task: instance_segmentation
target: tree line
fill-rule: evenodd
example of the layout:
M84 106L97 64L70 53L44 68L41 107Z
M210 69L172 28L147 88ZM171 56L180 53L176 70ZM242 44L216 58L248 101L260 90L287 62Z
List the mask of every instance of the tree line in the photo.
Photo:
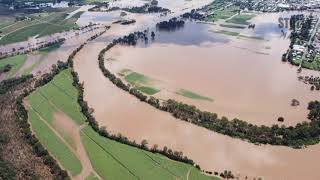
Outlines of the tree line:
M167 21L163 21L156 24L156 28L159 30L171 31L184 27L185 22L184 21L184 20L179 19L175 17Z
M317 90L320 90L320 77L315 76L315 77L311 75L312 76L300 76L299 75L298 80L303 82L303 83L311 85L310 89L311 91L315 90L319 91Z

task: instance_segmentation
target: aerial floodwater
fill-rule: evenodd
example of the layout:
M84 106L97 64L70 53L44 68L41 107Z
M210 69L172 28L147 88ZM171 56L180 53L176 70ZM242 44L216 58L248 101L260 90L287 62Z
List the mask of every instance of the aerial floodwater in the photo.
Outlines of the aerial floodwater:
M105 67L123 79L121 75L126 71L139 73L151 79L150 84L158 90L153 96L163 99L175 99L189 104L196 105L199 109L217 113L219 117L238 118L251 123L261 125L270 125L274 124L295 125L300 122L307 121L307 105L310 101L319 99L319 91L310 92L310 87L298 81L297 68L281 62L281 56L288 49L289 39L280 36L278 25L278 19L282 13L259 14L252 20L257 26L256 30L240 29L237 35L222 33L218 25L192 22L187 22L183 28L173 32L156 32L155 40L147 44L140 44L135 47L117 46L106 52ZM120 37L136 30L143 30L147 27L154 28L155 23L160 17L151 15L146 18L136 16L137 23L124 28L119 25L114 25L104 35L89 43L75 56L74 67L84 85L84 98L94 110L94 114L100 126L104 126L111 132L115 134L119 133L139 143L146 138L150 146L157 144L160 148L165 146L182 152L206 170L215 171L231 170L242 179L246 177L263 177L268 180L287 179L293 180L310 179L320 179L320 174L316 173L317 164L320 160L320 146L316 145L301 149L293 149L288 147L265 145L257 145L222 135L177 119L167 113L158 110L143 102L112 84L100 71L97 58L99 53L113 38ZM300 75L320 75L316 72L303 70ZM292 99L296 99L300 102L300 106L291 106ZM179 7L184 7L191 8L185 0ZM277 117L284 117L285 121L281 123L277 122ZM84 14L84 21L88 21L88 15ZM188 96L180 92L190 92ZM161 2L165 5L170 1ZM102 15L97 12L96 16ZM101 20L104 18L94 17Z
M229 118L238 118L256 124L272 125L278 123L277 118L284 117L285 122L280 124L294 125L307 119L307 103L318 98L319 92L306 93L311 88L297 80L297 68L281 62L281 57L288 47L289 39L281 37L277 23L277 19L275 14L260 15L253 20L257 26L257 30L245 30L246 35L251 32L250 36L261 37L265 39L255 39L235 37L214 33L216 26L196 23L187 23L184 28L173 32L160 32L156 37L154 42L147 46L133 47L118 46L107 53L108 58L114 60L110 61L106 60L107 65L114 73L118 73L125 69L129 69L155 79L154 86L161 90L156 96L162 99L177 99L187 103L195 105L201 109L216 113L220 116L225 116ZM213 101L198 100L184 97L176 93L180 89L185 89L210 98ZM292 99L300 100L300 105L295 107L291 106ZM320 73L305 70L302 74L315 75Z
M53 3L46 0L14 1L0 0L0 179L66 179L131 180L135 179L180 180L320 180L320 175L317 171L320 159L320 0L275 1L251 0L94 0L75 1L69 0Z

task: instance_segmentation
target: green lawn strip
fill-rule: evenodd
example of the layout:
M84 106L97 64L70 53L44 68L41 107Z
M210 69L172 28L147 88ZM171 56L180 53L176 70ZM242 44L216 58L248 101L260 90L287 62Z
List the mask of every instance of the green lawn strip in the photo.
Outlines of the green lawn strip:
M237 15L226 21L226 22L231 23L245 25L249 25L250 23L251 22L247 22L254 17L255 17L255 15L249 14L240 14L238 15Z
M193 99L204 100L212 102L214 100L208 97L202 96L198 94L188 90L182 89L181 89L176 92L175 93L182 96Z
M58 159L58 160L64 168L68 170L73 176L77 175L82 171L82 167L81 163L77 157L75 155L64 143L39 117L33 110L29 110L30 120L32 128L34 132L40 141L51 153L54 157Z
M144 93L149 95L153 95L159 92L160 92L160 90L152 87L146 86L140 86L142 87L138 87L138 91L139 90Z
M191 170L190 174L189 175L189 180L220 180L220 178L212 176L208 176L204 174L197 169L193 167Z
M150 78L142 74L135 72L132 71L127 69L123 69L119 74L126 77L124 77L127 82L134 86L139 90L144 93L148 95L153 95L159 92L160 92L160 90L150 85L153 80Z
M135 72L131 72L131 73L125 76L125 80L131 84L135 85L136 84L147 84L150 80L149 78L142 74Z
M146 151L133 147L123 144L117 142L103 137L93 131L91 127L87 127L82 131L101 146L105 148L111 154L126 167L132 171L135 175L142 179L174 179L174 176L169 173L168 170L164 169L160 166L154 161L145 154ZM155 173L159 174L156 178Z
M104 149L97 144L84 133L82 131L81 136L81 138L86 150L89 157L92 165L95 170L103 179L125 180L138 179L130 173L127 169L120 164Z
M27 58L27 55L18 55L16 56L10 57L3 59L0 60L0 67L3 67L9 64L12 65L12 69L8 72L7 77L10 78L14 76L22 67L25 63Z

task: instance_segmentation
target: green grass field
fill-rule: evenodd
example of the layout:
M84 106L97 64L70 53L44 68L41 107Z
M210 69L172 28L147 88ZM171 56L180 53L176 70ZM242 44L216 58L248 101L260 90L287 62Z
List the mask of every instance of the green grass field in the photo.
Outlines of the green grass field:
M231 7L216 10L214 11L214 15L209 17L208 20L211 21L216 21L220 19L227 19L239 12L239 7L235 6L229 6Z
M140 86L142 87L138 87L138 90L149 95L153 95L161 91L157 89L152 87L144 86Z
M29 110L29 120L31 124L32 130L33 130L40 141L50 152L55 158L59 160L63 167L67 169L72 175L76 175L80 173L82 170L81 162L79 160L62 141L57 136L39 117L33 110Z
M72 84L73 80L71 79L71 75L70 70L64 70L59 74L48 84L40 88L28 96L27 99L33 109L29 111L30 120L32 128L36 135L45 146L54 156L62 165L65 169L69 171L72 175L76 175L80 173L82 169L82 166L80 161L67 145L68 144L75 149L73 138L69 136L68 132L64 132L64 130L56 126L54 122L54 114L60 110L64 112L72 118L79 125L85 123L85 118L80 111L80 106L78 105L76 97L77 97L78 93L74 86ZM50 127L54 129L67 143L65 144ZM38 118L42 116L42 119Z
M228 20L225 22L231 23L243 25L248 25L251 23L247 21L251 20L254 16L255 18L255 15L249 14L239 14Z
M32 16L32 20L25 20L17 22L14 25L5 27L1 29L1 35L3 36L0 40L0 45L8 44L16 42L25 41L30 37L40 37L52 34L59 32L66 31L79 27L75 23L80 16L84 12L79 12L75 14L71 17L66 19L69 13L76 9L74 9L73 7L62 12L56 12L45 14L42 13L37 16Z
M10 57L3 59L0 60L0 67L3 67L9 64L12 65L12 69L8 72L6 77L9 78L13 77L25 63L27 58L27 56L25 55L18 55L16 56Z
M153 95L159 92L160 92L160 90L154 87L152 87L152 83L154 80L142 74L135 72L132 71L127 69L125 69L120 73L123 74L125 76L125 80L129 83L134 86L139 90L144 93L148 95Z
M212 102L214 100L208 97L203 96L188 90L182 89L180 89L180 90L176 92L176 94L189 98L193 99L204 100Z
M164 156L159 154L153 153L120 143L101 136L97 133L89 126L85 126L80 132L82 142L94 169L103 179L127 180L138 179L171 180L169 179L194 180L216 180L217 178L207 176L191 165L171 160ZM66 136L54 124L54 114L59 110L63 111L75 121L79 126L85 122L84 116L80 111L77 101L78 92L72 85L73 80L71 75L70 70L64 70L55 77L51 82L29 95L27 99L32 108L29 111L29 118L33 130L39 139L61 164L66 169L73 175L80 174L82 165L67 145L72 145ZM93 180L98 179L93 173L89 176L84 178L88 180ZM62 141L56 133L57 133L65 140Z

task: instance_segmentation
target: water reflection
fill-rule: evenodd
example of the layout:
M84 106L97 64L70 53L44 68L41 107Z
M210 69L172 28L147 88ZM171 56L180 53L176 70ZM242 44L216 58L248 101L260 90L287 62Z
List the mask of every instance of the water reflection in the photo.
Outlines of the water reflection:
M156 34L155 41L156 43L165 44L187 45L200 45L204 43L215 43L217 42L222 43L226 43L230 41L231 40L227 38L213 33L209 33L209 29L210 30L212 25L193 22L191 22L187 21L184 26L184 28L176 29L178 30L167 32L169 31L157 31Z

